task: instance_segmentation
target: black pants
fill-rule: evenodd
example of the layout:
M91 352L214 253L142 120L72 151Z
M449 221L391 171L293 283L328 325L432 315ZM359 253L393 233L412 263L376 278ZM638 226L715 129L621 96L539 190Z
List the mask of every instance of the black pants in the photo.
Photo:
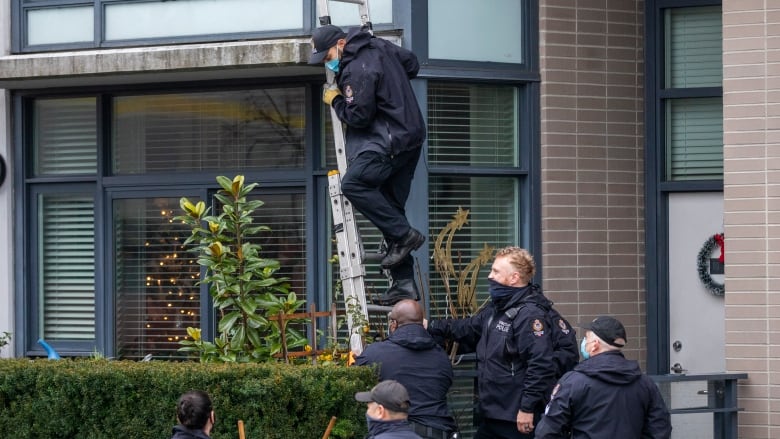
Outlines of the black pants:
M349 163L346 173L342 178L342 191L356 209L377 227L389 243L399 240L408 233L410 226L405 214L405 205L409 195L413 177L421 151L421 147L413 150L400 153L394 156L388 156L372 151L367 151L360 154ZM403 262L392 268L391 273L394 279L406 279L413 278L413 258L408 255Z
M533 431L529 434L524 434L518 431L516 422L512 422L500 420L483 418L481 423L473 439L530 439L534 437Z

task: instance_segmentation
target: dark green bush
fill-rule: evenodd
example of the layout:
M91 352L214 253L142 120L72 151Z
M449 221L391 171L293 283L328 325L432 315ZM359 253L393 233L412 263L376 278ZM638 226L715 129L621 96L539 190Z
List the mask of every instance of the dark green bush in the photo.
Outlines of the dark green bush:
M332 415L340 419L331 438L361 437L365 432L365 406L354 401L354 392L368 390L377 380L373 371L367 368L332 366L292 366L281 364L216 364L157 362L136 362L93 360L44 360L10 359L0 361L0 437L6 439L95 438L168 438L175 422L175 405L179 396L187 390L200 389L210 393L215 406L216 426L211 436L216 439L237 438L237 420L244 420L247 439L276 438L282 439L321 438Z

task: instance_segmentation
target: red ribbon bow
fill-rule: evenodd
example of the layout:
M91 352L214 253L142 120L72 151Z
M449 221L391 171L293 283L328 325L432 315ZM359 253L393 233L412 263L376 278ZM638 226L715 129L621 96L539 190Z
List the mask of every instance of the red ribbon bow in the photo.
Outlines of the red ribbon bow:
M713 238L720 248L720 254L719 259L718 257L720 263L724 263L725 257L725 249L724 234L720 233L722 234L714 234Z

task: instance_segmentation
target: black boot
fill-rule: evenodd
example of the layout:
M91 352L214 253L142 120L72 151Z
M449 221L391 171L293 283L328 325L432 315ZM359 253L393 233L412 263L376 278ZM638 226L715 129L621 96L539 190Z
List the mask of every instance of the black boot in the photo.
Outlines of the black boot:
M392 286L376 300L377 304L384 306L391 306L403 299L419 300L419 294L415 283L413 279L401 279L393 282Z
M425 237L418 231L413 228L410 228L406 235L397 242L392 243L388 252L381 262L381 266L384 268L390 268L400 263L414 250L418 249L425 242Z

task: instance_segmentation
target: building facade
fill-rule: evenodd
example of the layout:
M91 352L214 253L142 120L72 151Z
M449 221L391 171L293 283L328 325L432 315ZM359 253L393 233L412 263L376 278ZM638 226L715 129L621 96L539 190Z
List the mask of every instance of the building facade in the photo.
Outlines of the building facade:
M456 234L455 252L467 261L487 245L522 245L537 255L539 283L573 324L607 313L622 319L629 333L628 356L639 360L650 374L747 373L739 388L739 438L771 438L780 430L775 390L778 345L775 241L779 224L775 143L780 5L754 0L489 0L490 5L462 0L372 0L371 7L375 33L415 51L423 67L414 83L428 126L428 137L407 208L412 223L431 237L417 255L431 313L445 313L445 292L429 258L437 235L460 207L470 211L469 224ZM0 237L5 257L0 259L0 331L13 332L13 342L0 355L21 357L44 355L36 340L43 337L63 355L84 356L96 351L116 358L173 357L187 326L202 326L213 334L214 318L205 289L195 285L200 269L179 240L184 232L174 220L181 197L212 201L216 176L241 174L260 184L256 196L265 202L256 220L272 227L261 243L268 256L278 259L296 294L322 309L331 306L334 280L326 172L335 165L327 114L319 99L324 70L306 64L317 14L314 0L202 0L156 1L114 0L13 0L0 5L0 152L8 172L0 189L0 204L7 213ZM675 417L676 437L695 437L713 421L706 413L700 417ZM333 23L349 27L359 23L355 5L331 4ZM698 405L698 388L675 387L670 392L672 406ZM376 232L363 221L366 247L379 244ZM371 289L384 289L381 277L369 269ZM718 260L724 246L725 272Z

